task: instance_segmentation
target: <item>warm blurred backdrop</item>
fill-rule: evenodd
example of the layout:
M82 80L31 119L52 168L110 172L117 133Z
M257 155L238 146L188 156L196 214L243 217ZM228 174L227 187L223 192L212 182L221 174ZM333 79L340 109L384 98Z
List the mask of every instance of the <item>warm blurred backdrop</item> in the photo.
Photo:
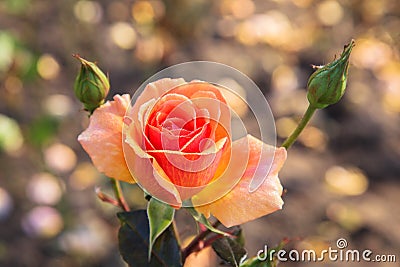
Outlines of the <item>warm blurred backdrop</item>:
M337 238L346 238L351 249L371 249L375 254L397 254L397 264L372 263L367 266L399 266L400 258L400 39L400 2L396 0L223 0L214 1L200 0L87 1L65 0L1 0L0 5L0 266L26 267L124 266L116 247L118 222L115 216L117 209L99 201L94 192L95 185L109 191L107 178L98 173L76 140L77 136L88 123L87 115L73 95L73 83L80 64L70 54L75 53L98 63L101 68L109 73L112 88L108 98L117 93L132 93L142 82L161 69L177 63L195 60L207 60L225 63L245 73L263 90L275 116L279 145L291 131L307 106L305 86L312 71L311 64L324 64L334 59L353 37L357 42L353 51L347 92L340 103L318 112L289 154L288 160L281 175L281 181L286 189L284 210L244 225L248 251L253 255L266 244L271 247L285 237L293 240L287 247L323 249L335 245ZM131 206L144 206L143 194L136 186L124 185ZM186 234L193 225L186 226L183 213L180 232ZM280 266L308 266L309 263L285 263ZM364 263L344 263L333 266L364 266Z

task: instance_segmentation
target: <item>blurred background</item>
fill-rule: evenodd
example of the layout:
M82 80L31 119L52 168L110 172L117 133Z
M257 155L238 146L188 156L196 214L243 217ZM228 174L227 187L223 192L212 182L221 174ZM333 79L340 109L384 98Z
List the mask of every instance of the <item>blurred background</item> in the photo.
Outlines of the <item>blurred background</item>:
M351 249L370 249L376 254L397 254L397 264L372 263L368 266L399 266L400 252L400 62L399 54L400 2L396 0L220 0L216 1L196 0L91 1L61 0L1 0L0 8L0 266L48 267L53 266L124 266L116 248L118 224L115 214L118 210L98 200L94 192L96 185L106 192L110 191L107 178L98 173L77 141L77 136L88 124L87 115L73 95L73 83L80 64L70 55L76 53L98 64L110 77L112 89L108 98L117 93L130 93L154 73L173 64L195 60L209 60L227 64L245 73L260 87L270 104L275 117L279 144L289 135L307 106L305 86L312 71L311 64L326 64L340 54L344 45L354 38L357 44L353 50L347 92L339 103L317 113L309 126L292 149L280 177L286 190L284 210L244 225L249 254L253 255L265 245L272 247L286 237L290 239L289 248L321 250L330 246L335 248L337 238L346 238ZM135 185L123 185L131 207L144 207L143 194ZM181 215L180 232L187 235L194 225L186 223L185 214ZM331 263L326 266L363 266L363 263ZM306 266L310 263L284 263L280 266Z

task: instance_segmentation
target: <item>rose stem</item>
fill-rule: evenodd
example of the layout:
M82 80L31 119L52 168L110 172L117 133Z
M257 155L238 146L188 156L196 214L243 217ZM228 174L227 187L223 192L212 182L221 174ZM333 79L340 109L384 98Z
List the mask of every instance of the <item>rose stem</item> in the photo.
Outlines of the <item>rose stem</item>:
M310 120L316 110L316 108L312 107L309 105L306 111L301 120L294 131L292 133L284 142L281 147L285 147L287 149L294 143L307 124Z
M125 211L130 211L130 209L126 202L126 201L122 192L122 190L119 181L118 181L115 179L111 179L112 186L114 190L114 194L118 201L120 207Z
M200 245L203 241L203 239L209 235L212 231L208 229L204 230L206 231L201 231L189 244L186 248L184 248L182 252L182 256L183 262L185 261L186 257L190 255L193 252L199 250L201 250L202 247ZM214 222L212 226L215 228L217 228L221 223L217 220L218 221Z
M95 190L97 196L100 200L104 202L109 203L117 207L120 207L120 205L118 201L110 196L102 192L100 188L98 187L96 187Z

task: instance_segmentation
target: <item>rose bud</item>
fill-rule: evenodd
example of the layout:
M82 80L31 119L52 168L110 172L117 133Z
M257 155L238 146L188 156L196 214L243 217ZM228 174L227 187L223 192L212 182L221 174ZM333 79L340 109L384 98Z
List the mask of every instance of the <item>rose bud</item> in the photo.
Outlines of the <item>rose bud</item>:
M74 87L74 92L77 98L84 104L84 108L92 114L94 110L104 103L104 99L105 99L109 91L110 87L109 81L105 74L97 67L95 63L86 60L82 58L78 55L72 55L76 58L81 62L81 68L79 73L75 80Z
M315 108L322 109L332 104L336 103L340 100L344 93L346 88L349 59L352 49L354 46L354 39L349 44L345 46L344 50L339 58L328 64L324 66L317 67L317 69L310 77L307 84L308 90L307 97L311 107Z

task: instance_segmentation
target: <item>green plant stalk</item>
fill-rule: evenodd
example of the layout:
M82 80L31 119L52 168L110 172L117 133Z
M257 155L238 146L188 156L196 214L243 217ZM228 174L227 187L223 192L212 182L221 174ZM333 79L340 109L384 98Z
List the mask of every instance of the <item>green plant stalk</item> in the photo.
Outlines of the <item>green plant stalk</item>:
M117 179L110 179L111 181L114 192L114 194L118 201L120 207L125 211L130 211L130 209L124 197L119 181L115 180Z
M301 120L294 131L292 133L284 142L281 147L285 147L287 149L295 142L298 137L310 120L316 110L317 109L313 107L312 108L310 104L309 105L306 111Z

